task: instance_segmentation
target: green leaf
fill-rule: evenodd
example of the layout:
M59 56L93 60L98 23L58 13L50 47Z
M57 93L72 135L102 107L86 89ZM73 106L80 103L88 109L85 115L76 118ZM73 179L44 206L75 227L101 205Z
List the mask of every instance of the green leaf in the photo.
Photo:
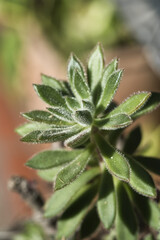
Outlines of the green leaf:
M58 167L42 170L38 170L37 172L38 176L42 178L44 180L49 182L53 182L55 178L58 173L62 168L62 166L58 166Z
M101 82L102 90L104 88L106 84L106 79L108 75L108 79L109 78L111 74L117 70L118 64L118 59L114 59L105 67L104 72L106 77L104 79L103 77Z
M102 81L104 84L103 89L102 87L102 91L97 107L96 112L97 114L103 112L108 106L112 100L116 92L119 85L120 80L121 80L123 70L118 70L114 72L108 77L108 73L107 69L105 70L103 74Z
M135 206L141 217L145 223L146 224L150 227L156 230L159 230L160 228L160 209L157 203L153 201L154 200L142 196L138 194L130 189L129 189L133 203Z
M134 156L134 159L145 168L150 171L158 175L160 175L160 159L154 157L140 156Z
M45 217L54 217L67 207L77 192L85 186L87 183L88 182L100 173L100 169L98 167L96 168L92 168L92 169L85 172L77 179L72 183L64 188L59 190L60 191L56 191L46 203L45 208Z
M66 109L62 107L63 108L47 108L53 115L55 117L60 120L64 122L64 121L66 122L73 123L73 121L74 121L72 117L71 112Z
M103 224L106 229L109 229L113 224L115 219L116 213L116 205L114 188L113 183L112 176L105 170L102 177L99 194L99 198L97 204L99 217Z
M152 179L148 172L142 167L134 160L130 157L129 156L127 157L131 168L130 179L129 183L132 188L140 194L146 196L154 198L156 197L156 191L153 180Z
M141 141L142 136L141 134L141 130L139 126L138 126L133 129L132 130L128 135L125 141L125 142L124 146L123 151L128 154L133 154L135 152Z
M136 218L130 200L124 187L122 184L123 183L118 183L116 187L117 197L117 209L116 222L116 226L117 240L136 240L138 239L138 235L137 234L138 230Z
M35 240L44 240L44 239L48 240L48 239L44 232L43 233L43 229L38 225L33 222L27 222L27 224L25 224L24 228L22 233L18 234L16 234L16 236L11 239L16 240L32 240L30 239Z
M85 169L86 166L89 160L91 154L89 149L85 149L81 154L77 156L77 158L65 167L58 173L55 184L55 190L61 189L62 188L74 181L77 177L79 177Z
M61 121L50 113L46 111L40 110L34 110L36 111L26 112L28 113L23 113L22 116L29 120L39 122L50 124L61 125L66 126L64 125L69 125L69 123L65 121Z
M51 126L44 123L27 123L23 125L22 125L17 128L16 127L16 132L21 136L23 137L24 136L30 133L31 132L39 130L46 130L51 129Z
M80 108L80 104L79 103L76 99L77 98L67 96L66 98L65 96L66 103L69 109L72 111L76 110Z
M86 126L91 125L92 121L92 117L90 112L87 110L77 110L77 112L76 110L74 114L73 117L74 115L74 120L78 123L83 126Z
M88 65L88 79L90 88L92 92L93 92L95 88L101 79L103 71L104 65L103 54L100 44L98 44L95 50L92 54L89 60Z
M123 128L131 124L132 122L132 120L128 115L124 114L118 114L110 117L100 118L95 120L94 123L97 127L103 130L114 130L118 129Z
M89 209L91 203L96 194L97 186L97 181L96 184L94 183L91 184L85 188L85 193L83 190L83 194L69 207L58 222L56 239L59 240L65 238L69 239L67 238L70 236L75 232L77 228L80 224L87 213Z
M65 101L63 97L60 93L60 92L48 86L44 85L37 85L35 84L33 85L35 90L40 98L48 104L55 107L64 107L65 105Z
M84 72L83 67L80 61L76 56L72 54L69 60L68 69L68 75L69 81L73 92L74 94L75 89L73 83L74 75L75 73L74 74L75 69L79 69L78 70L83 78L85 76Z
M77 125L73 125L73 126L66 128L62 130L56 129L44 131L41 131L37 130L30 133L21 138L21 141L25 142L40 143L49 143L59 141L63 141L68 138L74 135L80 131L82 129Z
M88 140L90 135L91 129L92 128L88 127L76 134L66 140L65 139L64 145L70 147L74 148L82 145Z
M32 168L39 169L47 169L59 166L72 161L76 158L77 158L78 155L82 153L82 150L74 150L70 151L66 150L48 150L40 152L32 157L26 164L28 166Z
M83 109L87 110L92 114L90 115L94 115L95 108L94 107L93 103L87 100L82 100L83 108Z
M89 99L91 96L90 90L89 88L86 80L77 69L75 69L73 77L73 81L74 93L76 95L77 99L81 101L83 99Z
M95 207L91 209L84 219L81 227L80 233L81 239L88 238L86 237L91 237L91 236L97 229L100 223L99 217L98 216L96 207Z
M143 115L151 112L156 109L156 108L160 106L160 93L156 92L153 92L152 91L151 96L148 100L146 104L145 103L144 107L139 110L135 113L134 113L132 117L135 119Z
M130 168L128 163L125 157L119 152L106 142L103 137L98 134L95 134L95 141L98 148L100 154L102 158L105 163L106 167L110 173L122 180L128 182L130 177Z
M58 80L52 77L42 74L41 75L42 82L45 86L46 85L62 92L63 93L69 94L68 93L68 91L66 87L65 88L65 84L62 80Z
M146 102L150 96L152 94L149 92L138 92L140 93L136 93L128 98L116 108L112 111L110 113L108 116L112 116L120 113L124 113L128 115L132 115L133 114L141 108L143 107L143 106Z

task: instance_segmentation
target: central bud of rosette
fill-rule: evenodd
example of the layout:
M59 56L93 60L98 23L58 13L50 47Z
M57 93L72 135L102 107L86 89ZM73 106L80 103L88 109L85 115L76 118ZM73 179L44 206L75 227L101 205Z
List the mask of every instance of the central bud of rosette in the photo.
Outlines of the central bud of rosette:
M44 75L42 75L42 85L34 85L35 90L41 99L49 105L46 109L46 111L41 110L37 110L22 114L24 117L31 121L31 123L27 124L18 130L23 137L21 141L39 143L47 143L59 141L64 141L65 146L68 146L74 148L82 146L87 143L92 133L92 127L96 128L99 132L102 130L115 130L126 127L132 123L131 117L147 100L150 95L150 92L142 92L132 95L128 99L118 106L112 101L118 88L122 75L122 70L118 69L118 63L117 59L113 59L107 66L104 66L104 60L102 50L100 45L97 45L96 49L90 57L86 71L77 57L71 55L68 66L68 82L58 80L54 78Z

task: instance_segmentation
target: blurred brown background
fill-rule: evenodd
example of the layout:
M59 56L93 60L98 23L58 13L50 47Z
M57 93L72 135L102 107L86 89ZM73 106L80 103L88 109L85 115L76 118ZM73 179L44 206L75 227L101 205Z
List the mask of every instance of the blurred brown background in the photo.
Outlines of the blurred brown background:
M67 60L71 51L75 52L82 61L86 62L90 52L97 42L102 42L104 49L107 63L114 57L120 58L120 67L125 69L123 80L117 93L115 99L120 102L133 92L141 90L156 91L160 91L160 77L157 70L158 64L151 61L148 50L150 47L147 42L147 56L144 47L146 48L146 41L140 40L136 34L136 30L131 28L131 24L127 24L127 18L122 17L124 9L121 1L97 0L91 1L79 0L61 1L55 0L39 1L41 0L6 1L0 0L0 112L0 217L0 229L6 229L23 217L25 217L29 214L29 210L18 196L7 189L7 182L11 175L21 175L26 176L30 179L37 179L39 187L44 190L45 184L38 179L35 172L25 167L24 164L31 155L45 148L49 148L51 145L34 145L21 143L14 129L25 121L20 116L20 112L25 112L34 109L39 109L45 107L35 93L32 87L32 83L40 83L40 74L43 73L56 77L58 79L66 79ZM143 124L143 135L153 143L155 147L151 154L155 156L160 156L159 150L160 130L159 126L160 120L160 110L145 117L141 118L139 122ZM143 17L143 9L141 14Z

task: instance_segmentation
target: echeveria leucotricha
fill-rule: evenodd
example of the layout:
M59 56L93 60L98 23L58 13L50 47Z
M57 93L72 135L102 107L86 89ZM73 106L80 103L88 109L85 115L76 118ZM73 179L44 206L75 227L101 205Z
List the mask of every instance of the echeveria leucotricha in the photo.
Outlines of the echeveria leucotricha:
M119 149L115 146L121 141L120 137L123 130L139 117L157 108L160 103L160 93L146 91L135 93L129 97L118 106L113 100L122 76L123 70L118 69L118 60L114 59L105 67L101 46L98 44L88 61L87 72L77 57L71 55L68 65L68 82L60 81L46 75L42 75L42 85L34 85L35 90L39 97L48 105L46 111L42 110L37 110L21 114L30 122L20 127L16 130L22 137L22 142L41 143L50 143L58 141L64 142L64 148L56 150L50 150L41 152L31 158L25 165L38 170L39 175L46 180L54 182L54 193L46 203L43 216L51 218L58 215L59 217L57 228L56 239L69 238L78 228L82 239L88 236L98 228L101 221L105 229L109 229L114 225L116 230L116 239L123 240L137 239L138 230L137 213L141 215L145 225L156 230L160 228L160 212L155 202L149 198L156 198L156 189L153 181L148 171L154 172L160 174L160 160L155 158L150 158L138 156L135 153L141 139L141 134L139 126L132 130ZM132 210L136 208L136 212Z

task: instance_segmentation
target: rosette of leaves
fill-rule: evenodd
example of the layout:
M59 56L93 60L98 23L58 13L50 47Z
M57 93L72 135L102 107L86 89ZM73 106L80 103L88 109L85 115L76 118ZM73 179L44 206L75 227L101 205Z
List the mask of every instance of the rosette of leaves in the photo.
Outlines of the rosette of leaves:
M103 53L100 45L97 46L89 59L86 73L79 59L75 56L71 55L68 65L68 82L59 81L54 78L42 74L42 85L34 85L35 90L39 97L48 104L46 111L37 110L22 114L29 122L17 129L17 132L22 135L22 141L32 143L50 143L58 141L64 142L64 148L56 150L50 150L41 152L31 158L25 165L38 170L38 174L45 180L54 182L54 193L46 203L44 210L44 216L50 218L58 216L56 239L68 238L78 232L80 239L90 236L103 224L104 229L108 230L114 226L116 231L116 239L121 240L138 239L138 234L147 229L147 233L154 237L160 226L160 211L153 199L156 198L156 189L150 173L153 172L160 175L160 160L156 158L149 158L135 155L136 151L141 139L141 135L140 128L133 129L124 140L120 138L122 131L139 117L157 108L160 104L160 93L142 92L134 93L118 106L114 103L113 98L119 85L122 75L122 70L118 69L118 63L117 59L112 60L106 67L104 64ZM122 147L117 148L118 145Z

